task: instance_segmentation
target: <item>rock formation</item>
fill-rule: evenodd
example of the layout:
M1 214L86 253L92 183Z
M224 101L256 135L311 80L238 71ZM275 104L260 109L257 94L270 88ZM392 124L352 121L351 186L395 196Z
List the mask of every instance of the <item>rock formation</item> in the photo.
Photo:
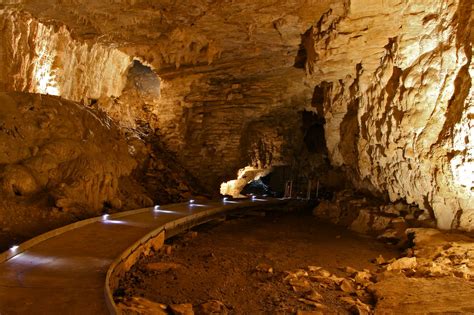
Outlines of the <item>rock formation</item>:
M323 186L331 168L342 170L355 188L395 201L402 201L427 211L442 229L474 230L474 138L473 131L474 99L472 53L472 3L467 0L424 1L372 0L209 1L197 0L187 4L170 1L124 0L103 3L89 0L2 0L0 4L0 68L0 90L56 95L106 114L125 133L147 141L150 148L153 138L159 142L159 153L172 160L183 176L199 178L198 190L218 193L220 184L236 178L238 170L247 167L263 170L281 166L287 167L292 178L321 179ZM165 177L159 175L161 163L151 163L155 182L166 183ZM127 175L134 169L131 165L113 176ZM183 187L170 192L181 194L192 189ZM37 186L26 185L20 189L29 190ZM148 158L143 155L138 166Z
M472 229L474 220L474 185L472 117L472 97L470 67L472 51L470 33L470 1L416 1L408 3L397 1L352 1L350 5L327 13L311 30L305 40L308 53L307 70L316 80L325 95L323 103L327 143L331 164L345 167L355 185L382 194L387 193L391 201L403 199L432 212L440 228Z

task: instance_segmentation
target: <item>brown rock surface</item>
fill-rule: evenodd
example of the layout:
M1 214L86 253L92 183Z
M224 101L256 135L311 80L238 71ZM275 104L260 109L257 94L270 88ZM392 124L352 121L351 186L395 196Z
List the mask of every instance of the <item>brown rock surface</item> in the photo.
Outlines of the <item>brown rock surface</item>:
M371 0L209 1L200 0L184 3L168 1L124 0L104 3L90 0L20 0L0 2L0 90L57 95L103 111L119 126L143 138L153 135L171 155L201 183L200 188L217 193L220 183L235 178L238 170L250 165L261 171L284 165L294 177L317 178L328 185L345 183L327 176L343 170L354 187L395 202L401 200L425 210L442 229L474 230L474 149L473 120L472 5L470 0L424 1ZM6 171L6 192L13 184L24 194L34 193L42 186L20 166L11 166ZM185 189L167 188L166 195L177 195L189 190L190 183ZM33 148L7 146L17 154L24 155ZM164 166L155 160L149 173L158 173ZM110 204L123 208L122 200L110 197ZM17 184L11 174L19 174L23 181ZM66 206L72 202L64 197L59 206ZM386 218L380 218L380 226L384 226ZM47 119L41 126L48 127Z
M150 182L150 178L154 178L160 174L149 176L139 176L145 167L151 169L150 164L158 161L163 162L162 157L142 158L150 153L150 149L142 142L133 137L128 137L103 113L57 97L12 92L0 94L0 147L0 220L1 232L9 235L9 242L24 239L66 223L106 212L141 208L155 204L149 196L158 197L163 201L181 198L182 193L192 191L186 184L186 173L173 164L172 160L164 161L162 175L173 175L165 178L166 184ZM156 189L170 189L165 193L150 195ZM184 186L183 190L174 192L171 190L180 185ZM0 247L4 248L7 244L2 241Z
M443 314L452 313L468 314L474 312L474 302L472 298L474 294L474 284L471 282L463 281L459 279L448 277L436 279L418 278L407 278L402 275L397 275L380 282L373 286L372 289L377 300L375 314L429 314L438 313Z

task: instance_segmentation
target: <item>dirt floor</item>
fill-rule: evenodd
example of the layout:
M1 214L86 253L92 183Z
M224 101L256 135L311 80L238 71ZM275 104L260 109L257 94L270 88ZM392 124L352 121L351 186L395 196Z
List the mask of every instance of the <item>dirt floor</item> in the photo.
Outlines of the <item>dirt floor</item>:
M266 216L255 215L225 221L218 224L209 224L198 228L194 231L169 240L171 246L164 251L139 261L121 282L121 288L116 293L119 299L137 297L167 305L191 303L199 314L199 306L213 300L231 313L240 314L282 313L294 313L298 311L322 309L326 312L344 314L354 310L354 304L345 303L343 298L349 294L341 290L329 281L320 281L317 287L309 287L307 281L298 278L298 273L304 273L315 279L321 279L330 275L335 279L347 277L354 269L372 271L376 269L375 259L381 255L387 260L401 255L398 249L367 237L358 235L343 228L319 221L309 213L301 213L267 212ZM368 304L373 303L370 295L360 291L358 298ZM213 313L204 311L200 313Z

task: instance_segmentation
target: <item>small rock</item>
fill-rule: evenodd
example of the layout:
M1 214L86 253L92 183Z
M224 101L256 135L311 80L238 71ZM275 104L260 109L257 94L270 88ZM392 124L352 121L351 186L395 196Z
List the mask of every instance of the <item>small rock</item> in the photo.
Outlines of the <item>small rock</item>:
M404 257L397 260L396 260L386 267L388 271L394 270L398 270L415 269L417 265L417 261L416 257Z
M364 271L362 272L357 272L354 278L355 282L365 287L366 287L371 284L372 284L371 280L370 280L372 276L370 273Z
M294 291L298 293L302 293L310 291L312 289L311 286L310 282L305 279L292 279L291 278L290 283L292 286Z
M328 271L321 268L322 269L320 269L316 271L316 275L323 277L330 277L332 274Z
M380 255L376 258L376 262L378 265L382 265L386 263L386 262L383 256L381 255Z
M144 314L165 315L169 314L164 310L167 308L166 305L154 302L141 297L132 297L124 300L120 302L117 306L120 312L126 314Z
M258 265L257 264L256 269L257 271L264 272L273 273L273 267L268 264L262 263Z
M224 315L228 314L228 311L225 305L221 302L216 300L212 300L202 304L198 307L198 313L201 314L206 315L215 314Z
M354 283L346 279L343 279L340 285L340 289L344 292L349 293L353 293L355 292Z
M171 255L173 250L173 246L169 245L163 245L162 250L166 255Z
M319 309L323 309L327 307L326 306L320 303L309 300L302 298L300 298L297 300L308 305L314 306L315 307Z
M401 241L401 237L398 231L393 229L388 229L381 234L377 236L377 239L384 242L391 244L396 244L400 242Z
M314 276L310 276L309 279L314 282L318 282L321 287L325 287L325 288L329 286L334 286L335 283L334 283L333 279L332 279L328 277Z
M180 304L170 305L170 307L172 314L177 315L194 315L193 306L192 304L188 303L184 304Z
M306 298L312 301L319 302L323 300L323 296L319 293L314 290L310 290L312 291L307 295L306 294Z
M352 275L358 272L356 269L348 266L344 268L344 271L349 274Z
M291 280L292 279L296 279L302 277L307 277L308 275L308 274L305 270L299 269L295 271L285 271L285 272L287 275L284 279L285 282L287 282Z
M322 267L316 266L308 266L308 270L311 272L316 272L322 269Z

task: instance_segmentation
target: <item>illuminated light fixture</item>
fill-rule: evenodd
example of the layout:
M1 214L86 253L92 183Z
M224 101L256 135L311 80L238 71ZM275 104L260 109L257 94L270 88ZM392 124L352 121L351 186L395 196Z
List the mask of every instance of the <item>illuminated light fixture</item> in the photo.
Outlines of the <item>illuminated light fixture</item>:
M225 197L222 199L224 203L228 201L228 199L229 198Z
M128 225L128 222L127 221L115 220L106 220L106 224L115 224Z
M11 247L10 249L11 251L15 251L20 247L18 245L15 245Z
M153 209L153 211L157 212L158 210L159 212L160 205L155 205Z
M256 196L254 195L253 194L251 198L253 202L255 199L256 201Z
M193 199L189 200L190 205L191 204L194 204L196 202L194 201L196 200Z
M157 213L173 214L178 214L178 212L174 211L168 210L154 209L154 212Z
M109 214L104 214L102 217L103 220L107 220L109 218Z

